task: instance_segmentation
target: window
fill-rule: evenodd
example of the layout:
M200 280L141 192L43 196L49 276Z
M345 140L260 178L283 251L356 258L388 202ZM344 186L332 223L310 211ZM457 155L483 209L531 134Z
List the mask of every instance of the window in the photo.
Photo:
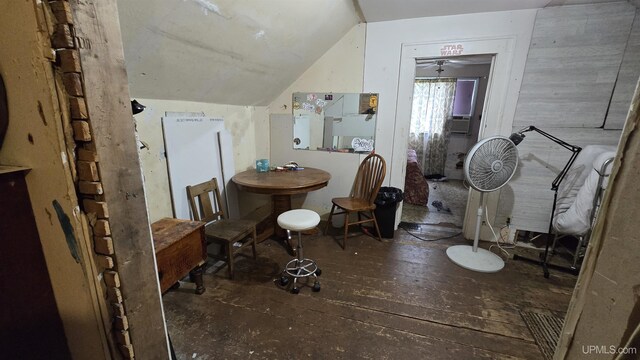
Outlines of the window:
M453 117L471 118L474 114L478 79L466 79L460 78L457 79L456 90L454 98L453 113Z
M451 133L468 134L470 130L471 119L474 115L475 104L476 102L478 82L479 79L475 78L458 78L456 84L456 91L454 96L453 113L453 117L451 127Z

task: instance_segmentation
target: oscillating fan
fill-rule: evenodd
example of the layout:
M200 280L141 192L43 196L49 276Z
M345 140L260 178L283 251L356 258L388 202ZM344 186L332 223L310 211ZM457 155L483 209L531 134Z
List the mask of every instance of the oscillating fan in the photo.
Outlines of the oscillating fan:
M473 246L461 245L449 247L446 252L451 261L464 268L475 271L488 273L500 271L504 266L504 261L497 255L487 250L478 247L480 231L483 215L484 193L497 190L503 186L512 178L518 163L518 153L515 145L509 138L501 136L494 136L482 140L473 146L466 157L464 164L464 172L465 178L472 188L480 192L480 203L477 213L477 220Z

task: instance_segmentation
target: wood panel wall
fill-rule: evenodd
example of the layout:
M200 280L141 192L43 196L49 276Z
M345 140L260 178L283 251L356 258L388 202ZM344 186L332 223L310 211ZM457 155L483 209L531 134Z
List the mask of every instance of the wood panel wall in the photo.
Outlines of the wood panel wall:
M618 75L627 48L635 48L627 46L637 8L626 2L553 7L538 10L513 124L513 132L528 126L533 125L569 143L579 146L594 144L617 145L622 126L603 127L617 80L621 84L626 83L627 72ZM536 133L530 132L518 148L520 155L520 165L517 173L508 186L501 191L498 215L495 222L500 225L509 217L518 229L547 233L550 219L553 197L551 182L569 159L571 152ZM616 110L622 107L624 92L620 90L620 101L614 106ZM627 110L631 99L629 95L626 105ZM632 70L632 66L626 65L622 68Z
M628 40L627 45L618 75L609 110L605 124L605 129L622 129L626 120L632 96L636 85L636 81L640 75L640 9L636 10L632 29Z

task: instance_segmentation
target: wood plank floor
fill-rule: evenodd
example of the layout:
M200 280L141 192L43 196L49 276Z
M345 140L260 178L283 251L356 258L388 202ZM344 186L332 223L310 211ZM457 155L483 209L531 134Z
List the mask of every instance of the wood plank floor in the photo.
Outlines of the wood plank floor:
M255 358L259 359L340 358L394 359L407 358L434 359L542 359L541 354L519 312L525 310L565 313L576 278L570 275L554 272L550 279L544 279L538 266L510 260L503 271L496 274L480 274L463 269L450 262L444 253L448 246L467 242L458 236L451 239L428 242L420 240L399 229L394 240L380 242L363 234L347 240L347 250L342 250L331 236L304 236L305 255L316 260L322 269L322 290L317 293L304 286L296 296L279 287L274 281L289 257L283 247L271 239L258 245L258 260L240 257L236 263L236 278L232 281L226 278L226 267L216 273L205 275L206 292L200 296L193 294L194 284L183 282L181 288L167 292L163 297L168 330L179 359L214 359ZM433 238L447 236L460 230L431 226L423 229L422 237Z

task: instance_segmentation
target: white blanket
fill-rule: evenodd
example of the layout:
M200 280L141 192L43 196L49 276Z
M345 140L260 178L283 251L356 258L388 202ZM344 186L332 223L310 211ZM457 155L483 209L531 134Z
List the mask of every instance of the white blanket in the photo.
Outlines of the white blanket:
M615 156L616 146L590 145L583 148L563 181L559 186L555 212L552 224L555 230L560 234L583 235L591 228L591 214L594 198L597 193L601 167L606 160ZM612 168L611 163L605 171L605 178L603 184L604 189Z

